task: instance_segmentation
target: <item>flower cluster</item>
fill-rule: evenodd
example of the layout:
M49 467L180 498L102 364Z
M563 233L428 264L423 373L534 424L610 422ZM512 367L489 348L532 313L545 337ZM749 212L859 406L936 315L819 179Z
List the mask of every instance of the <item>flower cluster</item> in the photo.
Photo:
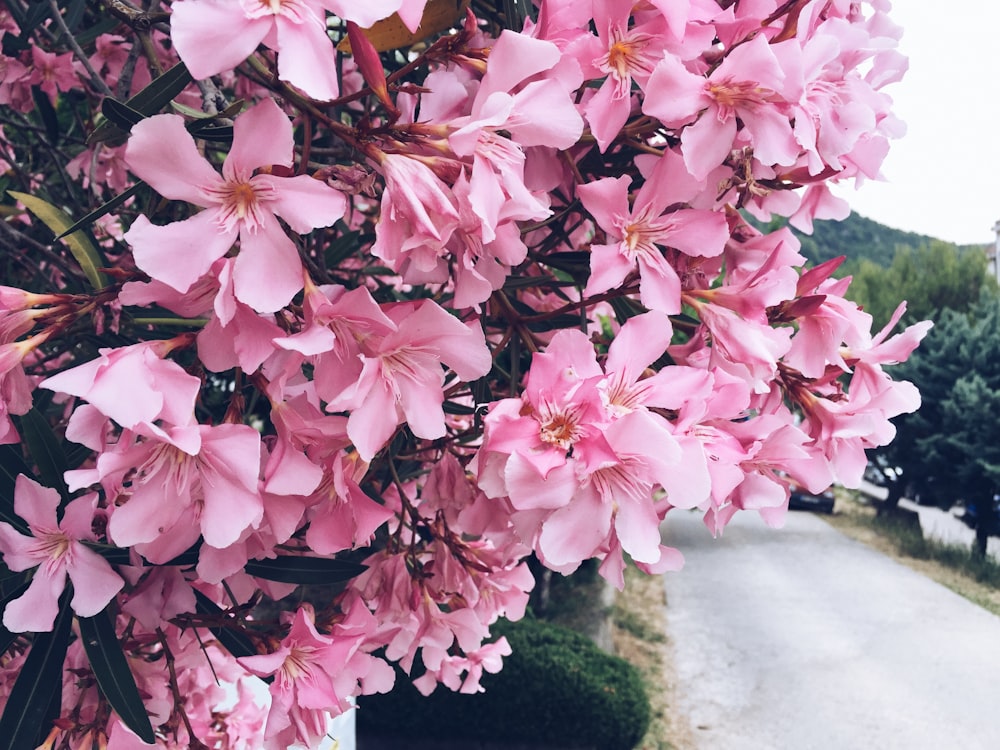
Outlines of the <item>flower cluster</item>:
M674 509L697 510L715 535L741 510L781 526L793 480L815 491L860 483L866 450L893 439L892 417L919 407L917 390L884 372L915 349L930 323L872 334L872 317L847 300L837 261L809 268L791 229L848 213L829 183L876 178L890 139L902 132L884 88L905 71L887 1L541 0L530 18L502 11L479 18L452 0L187 0L51 16L12 0L0 20L6 34L0 70L4 160L15 188L1 237L18 241L0 303L0 482L3 625L11 636L0 658L0 705L52 698L24 667L41 641L65 666L58 721L36 738L44 747L281 748L315 741L356 696L391 690L396 662L421 690L479 691L481 675L498 671L510 646L489 636L494 621L524 616L534 584L527 559L567 575L590 558L620 588L627 558L648 574L681 569L683 552L661 545L660 528ZM45 226L68 234L66 252L38 240ZM93 647L121 655L97 663Z

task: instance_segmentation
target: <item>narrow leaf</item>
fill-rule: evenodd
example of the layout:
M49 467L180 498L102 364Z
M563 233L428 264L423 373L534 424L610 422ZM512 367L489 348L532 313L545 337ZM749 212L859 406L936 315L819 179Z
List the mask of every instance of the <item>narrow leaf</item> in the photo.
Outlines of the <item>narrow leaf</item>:
M69 604L70 596L65 592L52 631L35 634L31 648L8 698L0 723L0 750L34 750L38 745L39 734L43 736L49 731L45 718L55 695L61 693L63 664L68 647L71 630L72 613Z
M27 36L34 32L35 28L49 15L51 8L48 3L44 2L29 3L29 9L25 17L24 22L20 29L22 36ZM5 3L5 5L11 5L14 3Z
M111 97L106 97L101 104L101 112L109 121L126 132L131 130L132 126L142 121L146 117L142 113L137 111L126 104L122 103Z
M149 745L155 742L154 732L125 655L118 640L110 613L107 608L93 618L78 617L79 630L86 653L100 689L108 702L128 728Z
M64 451L47 420L37 409L33 408L17 420L20 433L31 457L38 469L39 477L44 485L55 488L65 497L69 494L63 477L67 464Z
M221 625L209 626L209 629L220 643L235 657L258 655L251 639L244 633L239 630ZM197 612L206 615L225 615L224 611L210 599L199 591L195 590ZM236 622L235 618L226 618Z
M0 626L0 656L2 656L13 644L21 634L11 632L4 627Z
M105 265L99 250L90 238L83 231L76 231L65 237L65 241L92 286L96 289L102 289L108 285L108 279L99 269ZM7 193L22 203L53 232L58 235L67 231L73 224L71 217L63 211L40 198L28 194L12 191Z
M21 474L30 475L30 471L17 447L13 445L1 445L0 450L0 520L8 523L25 534L29 533L27 524L17 516L14 510L14 490L17 476Z
M297 584L326 584L347 581L363 572L368 567L355 563L329 558L289 556L279 556L275 558L249 561L243 569L247 574L273 581Z
M60 133L60 128L57 114L48 95L37 86L31 86L32 97L35 105L35 110L40 116L46 132L50 144L54 146L58 144Z
M184 63L178 63L124 103L130 109L145 116L149 116L158 112L180 93L193 80ZM99 124L86 140L88 145L112 139L122 139L127 137L127 132L105 118L99 118Z
M0 613L4 609L7 603L19 597L27 588L30 582L30 573L26 571L11 575L0 580Z
M56 239L61 239L66 236L89 225L101 217L105 215L124 203L138 192L141 188L146 187L146 183L141 180L121 194L111 199L107 202L70 226L59 234Z

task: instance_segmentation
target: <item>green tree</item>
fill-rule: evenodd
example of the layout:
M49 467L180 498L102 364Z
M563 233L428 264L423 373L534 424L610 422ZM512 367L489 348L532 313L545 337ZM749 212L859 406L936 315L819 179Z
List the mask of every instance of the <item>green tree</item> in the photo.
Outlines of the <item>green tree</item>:
M933 240L916 248L904 246L898 248L887 268L867 259L862 259L853 265L853 279L848 295L874 317L876 329L888 322L899 300L907 299L907 311L903 320L910 323L926 319L935 319L946 309L967 312L980 298L984 292L993 293L997 291L996 281L987 273L987 261L985 253L978 248L961 249L952 244L937 240Z
M918 411L896 419L897 439L879 452L890 465L902 468L901 479L891 485L887 507L893 507L905 490L944 507L962 498L981 522L977 525L977 550L984 555L988 536L998 534L993 498L1000 490L1000 295L989 294L973 307L969 315L946 308L920 347L909 360L896 369L895 374L914 383L921 390L922 406Z

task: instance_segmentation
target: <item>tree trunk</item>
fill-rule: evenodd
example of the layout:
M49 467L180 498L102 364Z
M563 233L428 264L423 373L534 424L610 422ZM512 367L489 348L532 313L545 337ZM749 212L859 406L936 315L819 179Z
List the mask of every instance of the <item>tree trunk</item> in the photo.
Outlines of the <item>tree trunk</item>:
M985 558L987 551L987 546L989 538L989 524L981 521L976 528L975 544L972 552L979 558Z

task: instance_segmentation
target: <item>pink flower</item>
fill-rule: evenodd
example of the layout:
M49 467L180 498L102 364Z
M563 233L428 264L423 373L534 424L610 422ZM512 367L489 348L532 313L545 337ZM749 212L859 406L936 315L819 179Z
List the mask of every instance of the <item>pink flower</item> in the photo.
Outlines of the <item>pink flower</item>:
M763 33L749 41L733 48L707 78L690 71L681 60L668 54L660 60L647 83L643 111L671 127L686 126L681 133L681 147L687 167L694 177L703 179L725 160L737 137L738 120L750 135L755 158L764 164L792 165L799 153L788 117L783 110L782 88L785 75Z
M239 663L258 676L274 676L270 689L272 700L266 730L267 748L288 747L295 740L314 747L325 732L328 713L339 714L351 708L347 698L360 693L387 692L395 679L389 665L370 656L363 649L375 625L374 618L358 599L343 621L335 625L330 635L323 635L316 629L313 610L307 604L296 611L290 630L276 651L269 654L239 658Z
M0 551L5 565L12 571L19 572L36 568L28 589L22 596L8 603L3 614L3 625L12 632L41 632L51 630L58 611L58 601L65 587L67 575L73 585L72 609L81 617L91 617L101 612L123 587L124 582L101 556L84 545L81 540L94 541L91 527L97 500L96 494L86 495L68 503L62 521L57 521L57 510L60 501L59 494L53 489L44 487L23 474L16 478L14 502L15 513L27 522L32 535L25 536L6 523L0 522Z
M338 97L336 53L327 32L324 7L328 4L318 0L181 0L172 5L171 37L177 52L195 78L201 79L235 68L254 52L260 44L278 52L278 76L317 100L329 100Z
M581 60L587 76L594 78L606 76L598 91L586 104L585 111L591 130L602 152L606 151L629 117L632 106L632 87L634 82L643 87L664 53L666 24L663 18L655 17L649 21L629 26L635 4L630 0L609 0L594 3L594 22L599 38L584 47L585 52L593 56L592 60Z
M133 247L136 264L154 278L184 293L239 239L240 249L233 271L233 284L236 298L261 312L274 312L286 304L303 286L302 266L295 246L277 220L278 216L296 232L303 233L332 224L343 215L347 201L342 194L308 176L279 177L253 170L270 165L292 166L293 138L291 122L271 99L265 99L236 120L233 144L220 175L199 152L181 117L174 115L157 115L134 126L125 157L131 170L166 198L186 201L206 209L189 218L163 226L152 225L144 215L139 217L124 237Z
M449 187L427 166L420 161L403 155L388 154L383 157L380 165L385 179L385 187L382 194L380 218L376 226L376 240L371 250L372 254L387 261L398 272L409 266L424 274L446 271L443 265L444 246L459 222L459 214Z
M159 432L155 424L161 420L173 425L189 425L193 420L194 408L201 384L198 378L188 374L175 362L163 358L171 349L169 341L153 341L115 349L101 349L99 357L46 379L39 384L42 388L79 397L89 402L103 414L124 428L135 429L141 425Z
M443 405L444 364L453 370L463 382L474 380L488 373L493 363L481 329L476 323L466 325L429 299L412 303L399 303L388 307L385 312L397 329L382 337L372 337L362 344L363 365L353 397L348 425L348 433L363 460L371 460L391 436L396 427L405 420L415 435L427 439L437 439L447 434Z
M681 281L673 265L664 254L665 249L674 248L690 256L716 256L721 254L729 237L728 226L724 215L716 211L682 208L667 211L671 193L664 189L671 178L668 161L662 159L638 193L630 209L628 195L630 177L604 178L578 187L578 194L585 207L608 236L610 243L591 246L591 275L584 293L588 295L598 294L620 285L637 266L640 274L640 299L647 308L671 314L679 313L681 308Z

